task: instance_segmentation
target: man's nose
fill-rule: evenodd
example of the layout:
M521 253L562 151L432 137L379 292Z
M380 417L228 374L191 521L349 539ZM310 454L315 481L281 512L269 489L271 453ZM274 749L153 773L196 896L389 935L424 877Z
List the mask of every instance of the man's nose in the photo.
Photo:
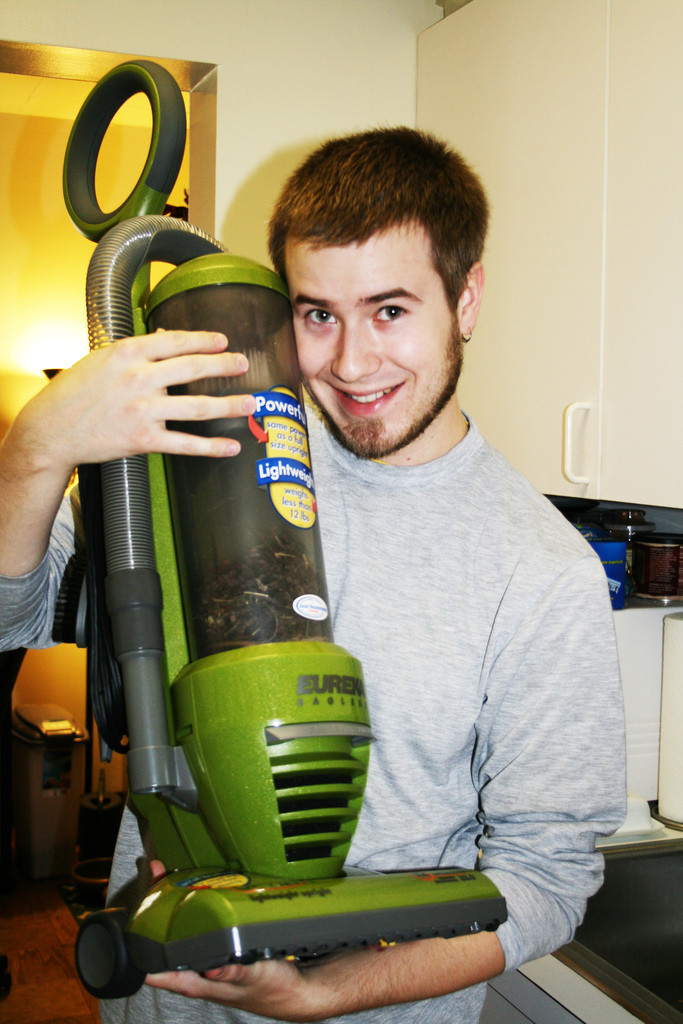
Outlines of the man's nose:
M350 325L344 325L338 334L337 347L332 365L332 371L337 378L346 383L352 383L372 376L381 366L381 356L368 331L364 330L362 326Z

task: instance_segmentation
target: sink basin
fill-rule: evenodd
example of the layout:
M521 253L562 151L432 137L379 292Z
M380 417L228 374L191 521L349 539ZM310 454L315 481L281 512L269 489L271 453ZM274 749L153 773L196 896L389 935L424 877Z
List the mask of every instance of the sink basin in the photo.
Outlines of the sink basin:
M649 1024L683 1024L683 839L637 844L605 851L605 882L600 891L589 900L586 916L573 941L555 954L560 959L607 993L637 1017Z

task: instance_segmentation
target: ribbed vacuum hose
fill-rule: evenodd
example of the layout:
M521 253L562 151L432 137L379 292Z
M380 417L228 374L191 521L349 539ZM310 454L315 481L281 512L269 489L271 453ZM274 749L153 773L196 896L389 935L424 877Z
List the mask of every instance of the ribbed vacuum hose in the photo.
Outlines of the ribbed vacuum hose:
M158 792L172 794L178 787L176 756L169 743L161 662L163 643L161 587L156 569L147 458L141 455L105 463L101 468L107 606L111 621L115 653L121 667L128 725L128 773L133 792ZM198 256L223 251L221 244L204 232L184 221L160 216L145 216L128 219L110 230L99 243L91 259L86 280L86 303L90 349L96 349L135 334L132 294L136 278L144 266L156 260L177 265Z
M141 267L155 260L179 264L200 255L224 251L222 244L200 229L180 219L152 215L131 218L114 227L102 238L91 258L86 281L86 302L90 349L133 334L134 324L131 296L135 279Z

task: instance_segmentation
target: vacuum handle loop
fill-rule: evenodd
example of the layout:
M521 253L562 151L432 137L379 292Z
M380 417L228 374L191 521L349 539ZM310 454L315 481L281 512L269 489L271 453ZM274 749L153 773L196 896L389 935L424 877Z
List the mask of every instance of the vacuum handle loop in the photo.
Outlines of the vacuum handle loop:
M67 146L63 171L63 193L69 215L76 228L87 238L98 242L113 225L138 215L161 214L179 173L186 142L186 111L181 91L172 75L162 67L152 62L140 60L119 65L103 77L90 93L74 122ZM144 93L149 100L152 114L152 134L146 162L137 182L127 199L116 209L107 213L101 209L96 194L95 175L100 148L112 119L125 102L138 93Z

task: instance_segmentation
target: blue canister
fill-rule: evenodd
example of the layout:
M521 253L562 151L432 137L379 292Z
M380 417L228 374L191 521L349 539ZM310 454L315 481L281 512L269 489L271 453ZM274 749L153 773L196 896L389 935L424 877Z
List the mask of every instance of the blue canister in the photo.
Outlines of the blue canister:
M614 539L609 532L598 527L585 524L577 524L577 528L596 552L601 561L607 577L611 602L613 609L622 609L625 603L626 593L626 542Z

